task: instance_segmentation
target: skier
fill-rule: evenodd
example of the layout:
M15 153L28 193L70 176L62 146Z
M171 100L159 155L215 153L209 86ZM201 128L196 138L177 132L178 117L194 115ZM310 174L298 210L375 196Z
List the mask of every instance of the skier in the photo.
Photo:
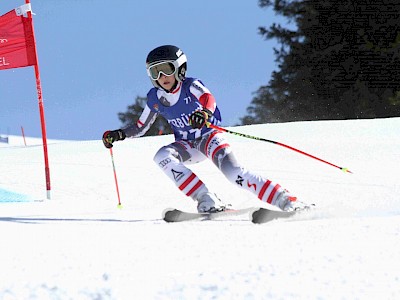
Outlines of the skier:
M155 48L149 53L146 60L147 73L154 87L147 93L147 103L137 123L121 129L105 132L102 139L105 147L111 148L114 142L130 137L136 138L144 135L159 115L165 118L173 130L175 138L174 142L160 148L154 157L154 161L182 192L197 202L197 212L215 212L222 211L227 207L186 165L193 163L197 163L209 158L231 183L256 195L260 200L276 206L285 211L295 210L301 203L292 195L278 184L267 179L244 168L236 159L229 144L222 133L214 129L207 127L208 122L217 126L221 121L221 115L214 97L209 90L199 79L186 77L187 59L182 50L172 45L166 45Z

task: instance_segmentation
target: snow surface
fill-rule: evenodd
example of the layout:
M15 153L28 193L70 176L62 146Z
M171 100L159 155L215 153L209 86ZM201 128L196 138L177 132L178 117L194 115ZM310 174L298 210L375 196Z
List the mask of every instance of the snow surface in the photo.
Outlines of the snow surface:
M400 212L399 189L400 118L385 119L305 122L237 127L233 130L278 141L295 147L353 171L352 175L276 145L229 135L230 142L238 158L245 166L279 183L304 201L316 203L318 209L306 216L293 221L280 221L259 225L249 223L247 215L222 220L168 224L161 220L162 211L169 206L195 211L195 203L185 198L151 160L159 147L172 141L172 136L148 137L115 143L114 157L123 208L118 210L110 153L99 141L49 141L49 154L52 185L52 200L45 200L43 149L30 140L26 148L17 137L12 137L9 145L0 145L0 190L6 191L0 199L0 234L1 238L0 299L284 299L400 299ZM203 181L221 197L237 207L265 205L248 193L232 186L209 161L191 167ZM14 202L10 193L22 195L26 202Z

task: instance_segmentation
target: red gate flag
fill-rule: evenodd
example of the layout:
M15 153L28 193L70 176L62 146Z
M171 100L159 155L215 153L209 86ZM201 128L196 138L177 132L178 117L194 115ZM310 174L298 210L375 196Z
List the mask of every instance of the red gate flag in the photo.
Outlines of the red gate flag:
M43 99L39 68L37 56L30 0L25 0L25 4L9 12L4 15L0 16L0 70L30 66L34 66L35 75L41 124L44 155L46 181L47 199L50 199L50 192L51 188L50 179L50 173L47 146L46 127L45 123Z
M25 4L1 16L0 17L0 70L30 66L35 65L37 62L35 48L35 43L32 24L32 18L28 17L27 12L32 10L30 4Z

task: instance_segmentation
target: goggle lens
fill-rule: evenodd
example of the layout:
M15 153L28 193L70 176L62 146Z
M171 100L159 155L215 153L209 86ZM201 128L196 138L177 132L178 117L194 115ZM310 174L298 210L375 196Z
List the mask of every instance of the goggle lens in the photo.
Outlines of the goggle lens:
M160 78L161 74L161 73L167 76L173 75L174 74L176 70L174 65L170 62L161 62L163 63L156 64L150 67L149 68L149 73L151 77L153 80L157 80Z

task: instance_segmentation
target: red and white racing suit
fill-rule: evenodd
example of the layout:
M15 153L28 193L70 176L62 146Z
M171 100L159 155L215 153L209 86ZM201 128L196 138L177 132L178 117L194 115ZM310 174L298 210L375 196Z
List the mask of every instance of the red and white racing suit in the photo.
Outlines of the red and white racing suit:
M254 194L262 201L272 204L283 190L279 184L274 183L269 180L246 169L240 165L232 152L232 150L223 133L205 126L201 129L193 129L189 123L189 117L194 111L205 108L214 114L208 121L214 124L219 124L221 117L213 96L200 80L192 78L187 78L182 82L180 82L175 90L169 93L161 89L152 88L147 95L148 101L137 123L123 129L127 137L138 137L144 135L153 123L158 115L163 116L170 124L175 136L175 142L165 146L158 150L154 157L154 161L184 194L195 199L201 194L209 191L205 185L194 172L189 169L187 165L209 159L220 170L231 183Z

